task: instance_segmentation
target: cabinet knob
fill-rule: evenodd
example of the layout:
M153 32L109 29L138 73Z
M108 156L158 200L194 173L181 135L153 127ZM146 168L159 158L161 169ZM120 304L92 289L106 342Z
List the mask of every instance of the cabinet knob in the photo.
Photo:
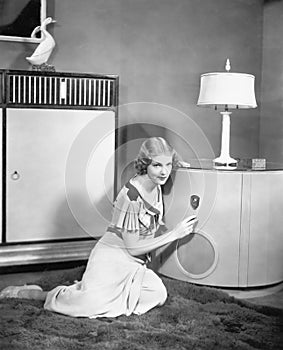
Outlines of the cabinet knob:
M14 171L11 175L11 179L14 180L18 180L20 177L19 173L16 171Z
M195 210L199 207L200 199L200 197L196 195L191 195L190 200L191 207Z

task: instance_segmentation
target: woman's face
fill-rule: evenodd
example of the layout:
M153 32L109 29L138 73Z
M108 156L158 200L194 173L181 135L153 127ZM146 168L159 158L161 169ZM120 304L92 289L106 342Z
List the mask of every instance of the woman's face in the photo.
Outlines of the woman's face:
M156 185L164 185L166 182L172 170L172 156L163 155L159 155L159 156L152 157L152 161L150 165L147 168L147 174L150 180Z

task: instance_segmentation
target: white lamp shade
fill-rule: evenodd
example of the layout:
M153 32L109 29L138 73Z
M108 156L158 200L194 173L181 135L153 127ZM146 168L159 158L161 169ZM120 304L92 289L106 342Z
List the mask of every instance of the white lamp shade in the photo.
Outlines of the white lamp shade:
M254 89L255 77L250 74L222 72L217 72L213 73L201 74L200 91L198 102L198 106L209 107L217 107L230 109L241 108L253 108L257 107Z

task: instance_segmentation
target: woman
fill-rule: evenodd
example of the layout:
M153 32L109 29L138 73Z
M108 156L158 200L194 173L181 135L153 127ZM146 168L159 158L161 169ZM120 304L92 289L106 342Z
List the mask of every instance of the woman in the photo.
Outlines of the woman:
M82 280L70 286L59 286L49 292L45 292L38 286L8 287L1 292L0 297L13 297L45 300L44 308L56 312L76 317L115 317L120 315L143 314L154 307L165 304L167 296L167 291L160 278L151 270L147 266L150 252L166 244L181 238L191 233L196 223L196 217L192 216L182 221L172 230L156 237L155 234L162 223L163 211L162 195L160 186L165 184L171 172L172 168L177 166L179 162L176 152L163 138L154 137L145 140L142 145L136 161L135 166L137 172L120 191L114 203L114 210L112 220L105 234L97 243L91 253Z

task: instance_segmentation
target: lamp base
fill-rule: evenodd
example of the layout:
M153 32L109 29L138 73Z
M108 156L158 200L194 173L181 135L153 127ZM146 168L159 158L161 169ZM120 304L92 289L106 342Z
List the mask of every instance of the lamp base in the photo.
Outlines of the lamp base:
M228 155L224 156L222 156L218 157L213 160L214 166L215 168L219 169L232 170L237 168L237 164L238 162L237 160L233 158Z
M221 112L222 118L222 128L221 145L221 149L220 156L215 159L214 160L214 167L219 169L223 169L232 170L237 168L237 160L231 157L230 156L229 147L230 149L230 116L231 112L226 111Z

